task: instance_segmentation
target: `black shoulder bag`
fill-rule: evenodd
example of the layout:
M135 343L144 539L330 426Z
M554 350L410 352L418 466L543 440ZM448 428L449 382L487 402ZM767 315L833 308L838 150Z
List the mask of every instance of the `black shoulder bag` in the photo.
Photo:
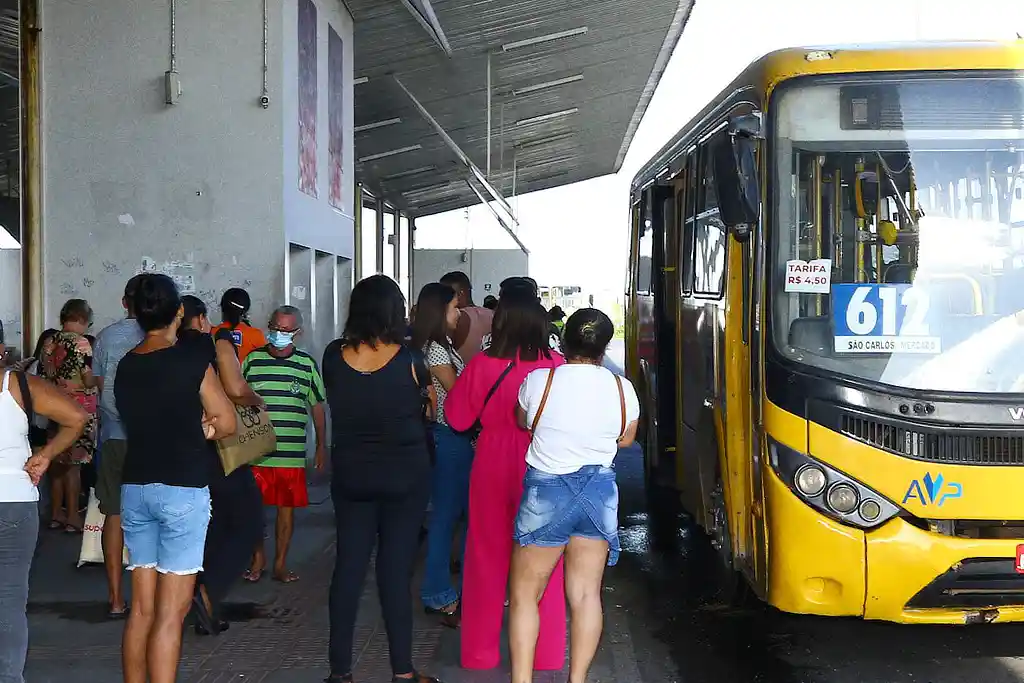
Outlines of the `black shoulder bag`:
M499 376L486 395L481 407L479 415L471 428L465 432L474 443L477 439L482 429L481 421L483 413L487 405L503 381L513 369L515 364L514 362L510 362L503 372Z
M412 368L419 391L421 404L422 417L431 465L436 463L436 446L433 433L433 427L430 412L431 403L429 390L432 384L431 375L422 354L411 348L407 347L412 359Z
M33 402L27 378L24 372L16 372L15 375L18 382L22 397L23 408L27 418L28 426L28 436L30 447L33 449L40 448L46 445L48 438L47 430L39 427L35 425L35 416Z

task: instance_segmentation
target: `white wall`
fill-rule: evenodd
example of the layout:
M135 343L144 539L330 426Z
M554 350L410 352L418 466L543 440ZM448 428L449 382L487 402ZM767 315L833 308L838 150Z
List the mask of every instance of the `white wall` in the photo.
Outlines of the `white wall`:
M314 0L317 10L317 123L318 193L316 198L299 191L298 166L298 41L297 29L298 0L286 0L283 4L284 43L283 60L283 88L278 102L284 126L283 151L283 192L287 241L353 259L354 226L353 43L353 20L339 0ZM329 200L328 144L329 138L329 91L328 56L329 26L335 30L344 44L344 139L342 197L344 206L340 209L331 206Z
M245 286L253 294L255 319L264 319L283 287L282 171L280 151L283 142L280 77L282 24L273 20L269 27L272 103L267 112L259 106L262 64L262 4L178 0L177 23L178 68L184 93L176 106L166 106L163 81L169 58L169 3L142 3L126 0L83 3L70 0L42 0L43 161L45 320L51 326L63 301L70 297L88 298L96 311L98 327L118 317L124 283L148 256L157 263L191 264L197 293L213 305L227 286ZM271 0L271 16L281 17L281 0Z
M21 306L21 249L0 249L0 321L3 325L5 344L11 349L19 349L22 343L21 331L22 327Z
M528 256L520 249L463 250L417 249L413 253L414 263L414 286L410 303L414 303L419 292L425 284L436 281L445 274L452 271L463 271L471 278L475 303L480 306L487 294L497 296L500 283L508 277L528 275Z

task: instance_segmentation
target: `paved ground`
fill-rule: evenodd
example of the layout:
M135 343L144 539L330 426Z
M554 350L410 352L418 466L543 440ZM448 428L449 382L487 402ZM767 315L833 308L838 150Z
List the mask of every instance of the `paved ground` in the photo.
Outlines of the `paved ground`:
M618 457L623 553L619 565L609 571L606 584L606 635L590 680L598 683L1024 683L1024 627L1009 625L966 627L908 627L844 620L787 616L759 605L729 611L716 602L716 586L709 580L713 560L708 542L681 517L652 516L646 508L640 451L633 447ZM320 681L327 671L327 584L334 554L332 513L324 487L313 491L314 505L297 519L299 528L292 555L303 580L289 587L276 584L239 585L230 605L231 631L213 640L186 635L181 683L297 683ZM114 683L120 680L119 640L122 624L104 620L104 582L100 568L74 569L78 539L47 531L35 562L30 608L31 646L27 683ZM443 630L417 608L417 665L451 683L505 683L508 670L467 673L458 668L458 633ZM359 682L388 682L387 648L372 585L369 581L357 631ZM563 683L566 674L537 675L534 683ZM615 348L613 362L621 365L621 349Z

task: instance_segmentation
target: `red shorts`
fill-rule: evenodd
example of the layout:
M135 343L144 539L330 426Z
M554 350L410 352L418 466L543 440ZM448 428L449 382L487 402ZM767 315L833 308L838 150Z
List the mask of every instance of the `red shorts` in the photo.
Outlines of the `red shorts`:
M272 506L295 508L303 508L309 505L305 468L297 467L267 467L253 466L252 470L256 481L261 491L264 504Z

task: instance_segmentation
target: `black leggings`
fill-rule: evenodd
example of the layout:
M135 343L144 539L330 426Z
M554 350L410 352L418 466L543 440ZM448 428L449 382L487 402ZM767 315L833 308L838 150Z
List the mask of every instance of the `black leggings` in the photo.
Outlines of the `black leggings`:
M387 500L350 500L335 492L333 496L337 537L337 554L330 592L330 662L332 675L343 676L352 672L353 639L357 610L373 548L377 546L376 581L388 639L391 665L394 675L412 673L412 581L419 544L419 533L429 498L429 488L419 487L406 497Z
M250 562L254 549L263 539L264 526L262 497L250 467L244 466L237 469L229 475L216 478L210 485L212 514L206 538L204 566L201 582L205 588L215 611L227 595L232 585L240 578Z

